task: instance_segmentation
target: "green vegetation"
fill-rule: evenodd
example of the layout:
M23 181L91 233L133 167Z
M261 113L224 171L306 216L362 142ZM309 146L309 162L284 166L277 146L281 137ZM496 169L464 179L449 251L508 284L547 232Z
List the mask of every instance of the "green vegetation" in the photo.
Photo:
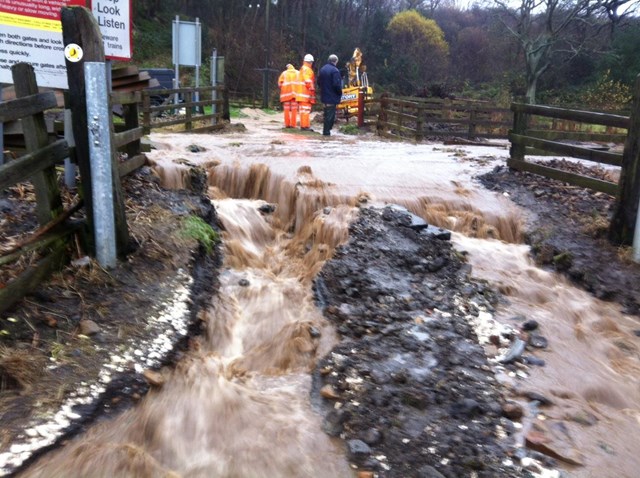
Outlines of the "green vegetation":
M197 240L200 243L204 246L208 254L211 254L213 249L213 245L219 242L219 234L207 223L200 216L190 215L183 222L183 227L181 234L185 237Z
M360 130L356 124L352 123L348 123L340 127L340 131L345 134L352 135L358 135L360 132Z

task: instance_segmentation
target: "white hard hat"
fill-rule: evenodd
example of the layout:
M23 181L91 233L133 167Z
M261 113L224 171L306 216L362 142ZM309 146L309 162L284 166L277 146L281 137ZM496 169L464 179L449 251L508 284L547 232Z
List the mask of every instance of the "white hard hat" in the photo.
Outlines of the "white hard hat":
M314 57L310 54L306 54L304 57L304 61L307 62L314 62Z

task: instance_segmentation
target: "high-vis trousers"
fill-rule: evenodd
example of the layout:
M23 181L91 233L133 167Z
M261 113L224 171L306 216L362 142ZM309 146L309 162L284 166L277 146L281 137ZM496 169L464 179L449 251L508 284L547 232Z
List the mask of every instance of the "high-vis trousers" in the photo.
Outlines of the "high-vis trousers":
M283 107L284 115L284 123L286 128L295 128L297 123L297 118L298 106L297 101L294 100L290 101L286 101L282 103Z
M310 128L310 116L312 108L311 103L298 103L298 107L300 114L300 128Z

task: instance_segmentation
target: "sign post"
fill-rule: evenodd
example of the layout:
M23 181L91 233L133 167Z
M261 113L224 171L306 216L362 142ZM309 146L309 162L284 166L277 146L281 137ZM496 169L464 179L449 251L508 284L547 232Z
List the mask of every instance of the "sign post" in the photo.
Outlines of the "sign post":
M195 87L199 88L199 71L201 63L201 25L197 17L195 22L181 21L178 14L173 23L173 43L172 56L175 69L175 87L180 88L179 75L179 65L192 66L196 67ZM178 94L176 93L174 103L178 104ZM196 101L199 101L199 96L196 92Z

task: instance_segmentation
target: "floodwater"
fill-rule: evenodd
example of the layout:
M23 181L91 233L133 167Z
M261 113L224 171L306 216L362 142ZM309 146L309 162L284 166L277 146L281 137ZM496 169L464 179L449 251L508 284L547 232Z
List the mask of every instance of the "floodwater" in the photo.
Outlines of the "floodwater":
M173 372L166 372L164 387L149 394L139 406L110 422L103 423L29 469L24 476L45 476L336 477L353 477L339 443L333 443L321 429L320 419L308 401L313 364L337 341L333 330L313 304L311 280L347 234L347 226L361 204L399 203L433 224L456 231L453 240L456 248L467 251L475 276L492 281L510 300L493 317L483 316L486 322L518 327L514 315L537 320L550 346L537 354L547 365L500 376L516 402L524 389L538 392L555 402L551 407L531 409L522 434L534 430L551 440L546 444L567 459L558 461L571 477L633 477L640 468L640 350L631 330L638 322L567 284L562 278L535 267L527 258L527 247L521 244L520 211L501 195L483 190L472 178L507 160L507 145L491 147L416 145L336 134L330 138L282 132L280 118L249 110L248 117L237 120L247 125L248 132L202 135L153 134L155 149L148 155L165 187L182 187L189 182L188 168L195 165L208 170L209 192L224 227L225 260L220 293L202 317L208 330ZM269 204L277 206L273 213L259 211ZM189 152L189 145L201 146L205 151ZM487 344L488 355L501 353ZM567 460L583 465L569 466Z

